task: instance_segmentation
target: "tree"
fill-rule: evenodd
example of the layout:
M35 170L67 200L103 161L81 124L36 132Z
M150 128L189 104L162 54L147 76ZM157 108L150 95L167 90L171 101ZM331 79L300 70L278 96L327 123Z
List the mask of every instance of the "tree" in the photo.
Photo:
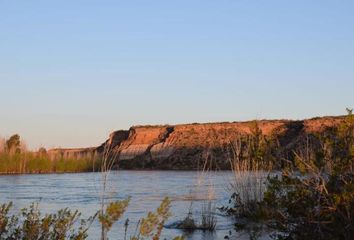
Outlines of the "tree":
M21 147L20 136L17 134L15 134L9 138L6 142L6 150L10 153L20 153L21 151Z
M5 148L5 141L6 143L5 139L1 138L0 139L0 153L3 152L4 152Z
M41 146L38 150L38 154L41 156L46 156L47 155L47 151L46 148L42 147Z

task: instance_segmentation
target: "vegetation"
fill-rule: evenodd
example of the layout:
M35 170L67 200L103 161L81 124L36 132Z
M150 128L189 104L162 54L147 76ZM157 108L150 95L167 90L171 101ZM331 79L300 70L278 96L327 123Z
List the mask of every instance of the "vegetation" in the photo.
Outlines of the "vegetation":
M273 166L274 159L272 151L273 140L265 138L256 121L250 124L250 135L238 135L233 142L230 143L231 150L230 163L233 174L228 190L230 194L229 207L222 207L220 211L239 217L249 217L259 206L259 202L263 200L264 194L266 190L265 180L266 180Z
M215 210L216 210L215 206L213 205L211 201L208 202L203 204L202 208L201 219L201 223L199 227L199 229L205 230L214 231L216 227L217 221L215 214Z
M117 152L113 150L111 144L106 144L103 151L102 159L99 167L101 174L101 190L100 209L98 212L98 216L101 227L101 240L108 240L108 233L111 229L114 223L115 223L122 217L128 206L130 201L130 198L124 200L112 201L109 200L109 175L114 165L118 164L117 157ZM161 203L155 212L148 212L147 216L141 219L137 224L135 233L128 238L131 240L145 240L150 239L155 240L159 240L164 226L167 220L171 216L170 207L171 201L166 197ZM127 240L127 232L129 225L129 219L126 219L124 226L125 228L125 233L124 240ZM176 237L175 240L183 240L183 237Z
M43 147L36 153L26 151L21 144L19 135L14 135L8 140L3 142L5 143L0 154L0 172L5 173L33 173L56 172L75 172L96 170L101 172L102 179L100 209L95 215L87 219L80 219L81 213L67 209L63 209L54 214L47 214L43 216L38 208L38 204L31 204L29 208L22 209L18 214L11 213L12 203L0 205L0 239L11 240L29 239L38 240L66 239L77 240L82 240L88 237L88 229L97 217L102 229L101 240L107 240L109 232L117 221L122 217L129 205L130 198L118 201L108 201L108 180L109 174L116 160L116 156L110 148L109 144L105 147L102 159L99 161L92 158L65 158L62 156L51 156ZM137 240L159 240L164 226L167 220L171 216L170 207L171 201L166 197L161 203L156 212L149 212L147 216L139 221L136 227L137 231L127 239L127 230L129 226L129 218L124 225L125 229L125 234L124 239ZM182 240L182 237L176 237L175 240Z
M269 209L269 219L272 219L272 225L278 232L275 237L279 239L350 239L354 239L354 122L354 118L350 111L348 117L338 128L332 129L331 133L324 136L320 136L322 148L308 149L304 149L310 154L304 155L300 153L296 153L296 160L294 168L288 171L283 171L281 178L279 177L269 178L268 190L265 195L265 198L262 204Z
M201 171L202 172L198 172L198 178L196 183L195 188L190 190L190 205L189 210L185 218L173 225L175 228L190 231L200 230L213 232L216 228L217 223L215 202L214 204L215 196L214 187L211 180L208 176L210 171L213 167L213 163L214 159L209 148L204 154L203 159L204 157L203 167ZM195 212L193 209L195 205L194 204L197 199L203 200L202 206ZM206 181L208 181L208 192L201 191L200 187L206 184Z
M62 240L66 239L77 240L82 240L88 237L87 232L95 217L95 216L89 218L85 220L80 219L81 214L77 211L72 212L68 209L63 209L54 214L48 214L43 217L36 204L31 204L29 208L22 209L19 214L9 214L12 207L12 203L7 204L0 205L0 239L9 240L25 240L29 239L34 240L48 240L53 239Z
M129 199L118 201L108 204L105 216L100 215L99 211L93 216L86 219L80 219L81 215L78 211L72 211L68 209L60 209L57 213L42 215L38 208L38 204L32 203L29 208L24 208L17 214L11 214L12 203L4 204L0 205L0 239L9 240L54 240L52 239L61 240L69 239L72 240L83 240L88 238L88 231L91 225L98 215L99 221L104 225L107 232L111 229L114 223L122 217L127 208L129 203ZM170 200L165 198L155 212L149 212L146 217L140 220L137 227L138 231L128 238L131 240L159 240L165 223L171 214L170 211ZM173 239L176 240L184 240L180 236ZM127 220L125 226L127 230L129 220ZM123 237L126 240L127 236Z
M235 217L236 229L250 230L250 238L256 239L265 226L272 231L272 238L282 240L314 239L329 240L354 239L354 117L349 109L348 115L340 125L328 128L320 133L309 134L295 142L286 154L281 155L279 151L279 140L271 136L265 137L256 122L250 123L250 134L237 135L233 142L229 144L230 162L233 173L233 178L229 185L230 198L229 205L222 207L221 211ZM109 232L117 221L121 219L130 202L130 198L120 201L108 201L107 190L108 177L116 158L107 144L101 160L92 157L82 158L65 158L61 156L50 156L43 147L37 152L27 152L18 135L14 135L7 140L0 141L0 173L76 172L98 170L102 173L102 188L100 208L96 215L79 223L79 212L72 212L67 209L61 210L56 214L42 216L34 203L29 209L23 209L19 215L10 215L11 203L0 206L0 239L86 239L87 230L97 215L101 226L101 240L107 240ZM137 240L151 239L156 240L160 239L163 228L170 214L170 200L165 198L156 212L151 212L137 223L135 233L128 237L129 219L124 222L125 234L124 239ZM210 200L202 206L200 219L193 217L192 206L185 219L178 224L177 228L192 230L203 230L214 231L216 227L215 207ZM203 173L212 168L212 162L204 161ZM279 169L283 171L271 175L273 169ZM212 161L212 157L207 156L206 159Z
M138 224L139 230L140 231L129 239L131 240L144 240L146 239L159 240L163 229L164 224L171 215L170 210L170 200L167 198L165 198L157 209L156 212L149 212L146 217L141 219ZM177 237L173 239L176 240L181 240L184 238L180 237Z
M54 173L77 172L85 172L92 171L94 166L99 170L99 160L94 158L89 157L85 158L67 158L59 156L52 159L49 155L30 152L14 153L0 152L0 173L10 174L23 173Z
M216 209L214 204L209 200L209 201L203 203L203 205L201 209L200 219L196 219L196 218L197 217L193 216L192 206L193 200L191 203L190 208L186 217L181 221L176 224L175 223L175 228L190 231L200 230L213 232L216 229L217 221L215 214Z
M108 233L115 222L119 220L122 215L125 211L129 203L130 199L127 199L122 201L118 201L108 202L107 199L110 196L107 196L108 192L108 179L112 168L116 161L116 155L112 151L111 144L105 144L102 159L100 163L101 181L100 204L99 218L101 226L101 240L108 240Z
M20 136L17 134L16 134L12 136L6 141L5 149L7 152L14 153L20 153L21 151Z
M274 231L273 238L278 239L296 240L301 239L334 239L354 239L354 120L352 113L348 111L348 116L340 126L329 129L322 135L316 135L308 136L306 142L301 145L293 153L293 158L288 167L282 171L281 175L268 176L263 197L247 202L254 206L244 211L245 201L240 200L240 194L235 190L230 201L231 206L222 209L235 216L248 220L247 226L255 222L265 224ZM240 223L235 225L240 228Z
M118 221L122 216L126 210L128 206L130 199L125 199L127 200L110 202L107 206L105 210L100 212L99 216L99 220L102 226L103 232L102 234L104 239L107 239L107 234L111 229L114 223Z
M0 141L0 173L10 174L25 173L53 173L76 172L84 172L93 171L93 169L99 169L100 163L100 159L93 157L95 156L77 157L65 157L59 154L48 153L45 148L41 148L36 152L27 151L24 143L20 139L20 135L16 134L7 139Z

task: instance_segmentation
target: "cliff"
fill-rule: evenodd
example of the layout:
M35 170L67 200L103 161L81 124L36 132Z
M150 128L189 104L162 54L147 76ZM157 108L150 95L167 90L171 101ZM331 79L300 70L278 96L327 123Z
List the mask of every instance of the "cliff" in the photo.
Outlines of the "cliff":
M58 149L50 150L49 153L59 153L63 156L70 157L76 157L100 155L109 147L111 153L117 158L119 168L126 169L176 169L183 170L199 169L203 166L205 159L213 159L214 168L225 169L229 168L229 155L228 146L240 136L244 136L251 135L254 127L255 121L247 122L236 122L193 124L154 126L136 126L132 127L128 130L122 130L114 132L110 135L108 140L100 146L95 148L79 149ZM258 128L263 136L269 139L276 139L277 147L277 157L284 158L297 146L303 142L307 136L322 133L342 122L344 118L340 117L326 117L295 121L289 120L262 120L256 121Z

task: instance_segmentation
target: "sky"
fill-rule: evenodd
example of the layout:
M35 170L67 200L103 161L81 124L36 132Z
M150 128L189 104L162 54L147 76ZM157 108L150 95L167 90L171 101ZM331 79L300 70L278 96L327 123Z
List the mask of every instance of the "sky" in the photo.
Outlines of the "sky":
M135 1L79 0L39 1L0 0L0 136L7 137L17 132L32 150L41 147L75 147L96 146L102 143L113 130L128 129L133 125L156 124L172 124L202 122L239 121L254 119L300 119L318 116L345 114L345 108L354 106L354 1L302 0L223 0Z

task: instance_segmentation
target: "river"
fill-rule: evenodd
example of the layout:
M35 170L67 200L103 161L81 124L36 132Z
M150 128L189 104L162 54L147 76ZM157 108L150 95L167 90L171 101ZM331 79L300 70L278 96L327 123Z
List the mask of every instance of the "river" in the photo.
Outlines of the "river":
M147 212L155 210L159 205L162 199L167 196L172 200L171 207L172 215L169 219L167 225L172 224L185 218L189 211L191 204L191 199L194 199L192 207L194 217L198 219L203 205L210 199L217 208L228 203L230 194L227 190L233 173L229 171L212 172L205 174L194 171L111 171L108 180L108 196L112 199L123 199L131 196L131 202L126 212L121 220L115 224L109 234L109 239L123 239L125 219L129 218L128 236L133 232L139 219L146 216ZM74 174L54 174L32 175L0 175L0 203L13 201L15 212L33 202L39 202L39 207L42 213L51 213L62 208L79 209L85 218L94 214L99 208L99 201L101 194L100 173L78 173ZM186 239L193 240L223 239L233 227L232 220L216 210L217 223L216 230L212 233L205 231L186 232L178 229L170 228L163 228L163 238L170 239L178 235L184 235ZM100 229L97 220L89 229L89 239L99 239ZM250 239L246 234L242 234L236 239Z

